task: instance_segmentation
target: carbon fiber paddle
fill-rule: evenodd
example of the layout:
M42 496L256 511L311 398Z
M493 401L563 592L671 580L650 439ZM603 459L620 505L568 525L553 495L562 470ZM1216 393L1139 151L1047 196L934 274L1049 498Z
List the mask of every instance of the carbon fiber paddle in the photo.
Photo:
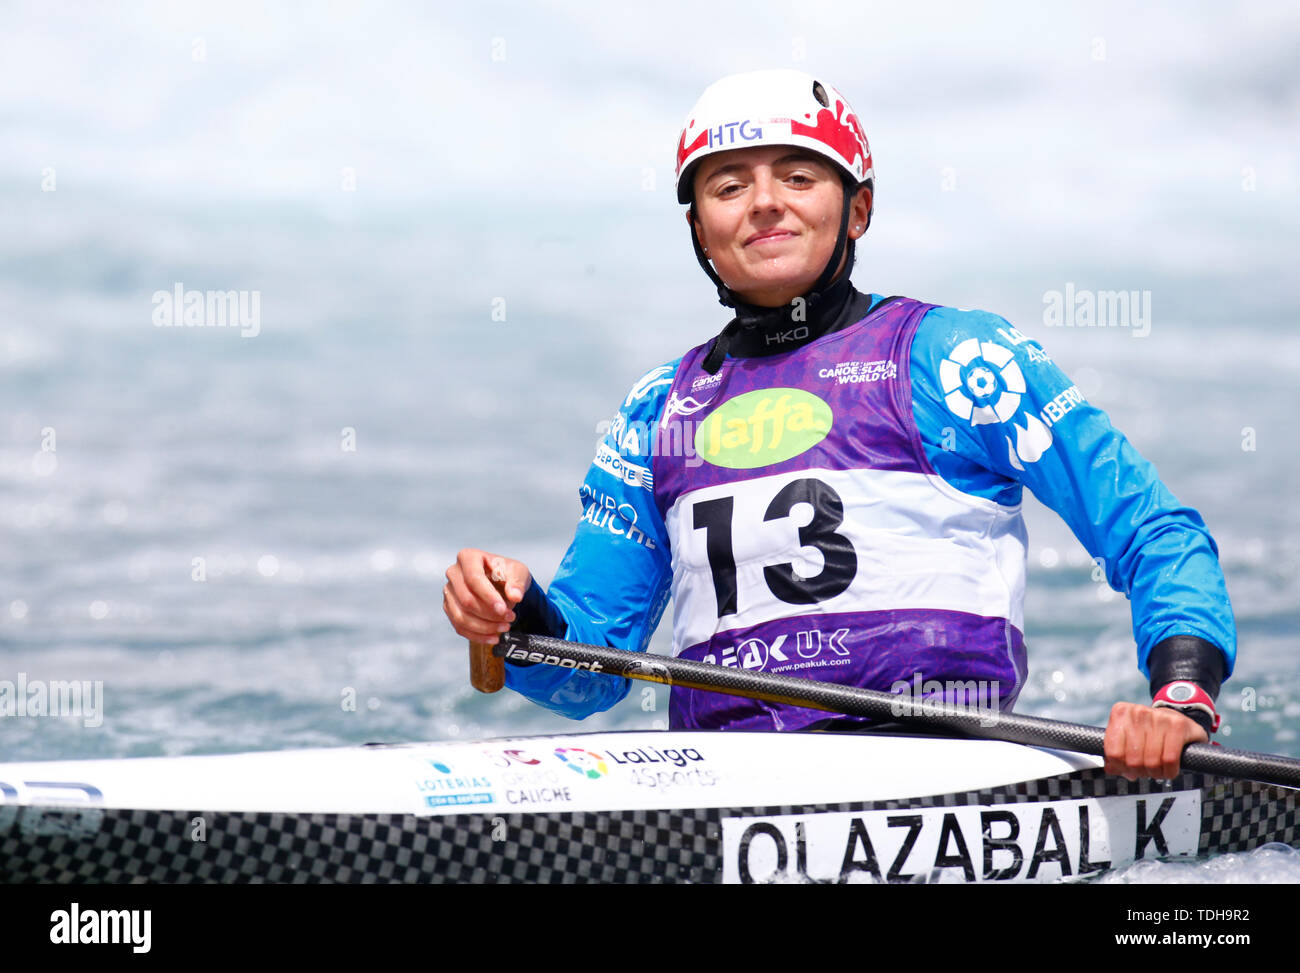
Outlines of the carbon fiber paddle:
M1104 756L1104 730L1099 727L927 701L900 695L797 678L518 633L504 633L491 653L499 658L601 672L617 676L881 720L956 731L969 736ZM1182 770L1300 788L1300 759L1233 749L1207 744L1188 744L1180 761Z

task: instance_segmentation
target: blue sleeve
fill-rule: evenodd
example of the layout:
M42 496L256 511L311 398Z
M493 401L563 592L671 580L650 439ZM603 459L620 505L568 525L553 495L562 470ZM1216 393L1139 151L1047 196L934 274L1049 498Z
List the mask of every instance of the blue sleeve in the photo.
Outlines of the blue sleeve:
M1110 586L1130 598L1139 669L1149 678L1148 655L1155 645L1173 635L1195 635L1216 645L1224 655L1225 675L1230 675L1236 658L1236 629L1215 543L1198 512L1181 504L1160 480L1156 470L1060 370L1040 344L1014 328L1002 318L986 312L936 307L924 317L912 346L911 375L914 413L928 459L937 473L959 490L1007 504L1018 503L1022 485L1063 518L1092 557L1101 559Z
M562 619L564 639L643 652L665 609L670 594L671 564L667 531L654 500L652 462L654 431L680 360L649 371L630 390L601 442L579 493L582 511L573 540L545 596L549 616ZM580 719L613 706L627 695L631 682L607 675L543 665L525 667L506 664L506 685L541 705L569 718Z

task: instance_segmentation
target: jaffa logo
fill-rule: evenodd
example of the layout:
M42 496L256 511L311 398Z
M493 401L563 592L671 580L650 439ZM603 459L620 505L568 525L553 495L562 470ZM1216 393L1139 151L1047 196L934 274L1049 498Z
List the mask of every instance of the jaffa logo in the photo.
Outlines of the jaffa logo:
M712 412L696 429L695 446L697 454L712 465L735 469L752 469L779 463L799 455L821 442L830 431L833 421L832 409L824 400L808 391L794 388L776 388L751 391L735 397Z
M557 747L554 751L556 757L573 771L586 778L593 779L598 779L608 774L608 767L607 763L601 754L579 748L569 748Z

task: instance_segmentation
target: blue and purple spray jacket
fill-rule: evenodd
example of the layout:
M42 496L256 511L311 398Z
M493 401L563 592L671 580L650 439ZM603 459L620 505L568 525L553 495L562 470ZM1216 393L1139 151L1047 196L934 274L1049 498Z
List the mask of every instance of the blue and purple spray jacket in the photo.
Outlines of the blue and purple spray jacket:
M1027 679L1023 608L1027 539L1020 506L1023 486L1062 516L1117 590L1130 597L1141 671L1153 646L1172 635L1195 635L1220 647L1228 675L1235 660L1235 626L1214 542L1197 512L1178 503L1152 467L1064 375L1041 345L998 316L873 295L865 318L788 352L757 358L726 358L713 376L702 368L708 344L647 373L628 391L580 489L582 512L574 538L547 593L536 591L569 640L643 651L672 597L674 655L719 664L1009 710ZM672 687L671 728L798 729L826 720L820 711ZM507 668L507 685L560 714L579 719L617 703L629 692L629 680L539 665Z

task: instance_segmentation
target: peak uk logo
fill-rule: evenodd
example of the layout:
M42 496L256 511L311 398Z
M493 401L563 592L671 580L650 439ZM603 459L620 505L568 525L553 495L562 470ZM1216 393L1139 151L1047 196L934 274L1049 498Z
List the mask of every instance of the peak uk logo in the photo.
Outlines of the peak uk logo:
M1024 375L1011 350L997 343L970 338L957 345L940 363L939 377L946 404L952 413L974 426L1011 422L1020 410L1022 398L1027 391ZM1005 435L1009 464L1022 471L1025 463L1035 463L1053 444L1053 435L1049 427L1035 414L1025 413L1025 426L1013 421L1014 437Z

